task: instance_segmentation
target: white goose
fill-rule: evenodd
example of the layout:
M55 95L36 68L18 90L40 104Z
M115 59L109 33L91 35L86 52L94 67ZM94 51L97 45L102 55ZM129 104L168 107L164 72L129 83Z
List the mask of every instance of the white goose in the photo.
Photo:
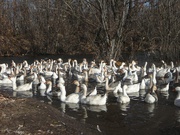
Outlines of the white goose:
M169 89L170 82L174 81L174 80L173 76L171 72L167 72L164 77L161 81L162 82L158 81L158 91L163 92L167 92Z
M146 61L141 71L141 77L143 77L147 75L147 63Z
M0 79L0 84L12 84L12 81L8 78L10 77L1 77L4 79Z
M127 86L126 90L127 94L138 92L139 92L140 88L140 83L135 83L137 84L131 84L127 85Z
M134 71L139 72L137 73L141 72L141 66L140 68L134 60L131 62L131 69Z
M74 74L75 78L82 81L86 81L87 83L88 79L89 81L88 74L87 70L82 70L84 71Z
M157 90L156 84L155 86L152 81L152 76L151 78L151 86L152 86L148 93L146 95L144 100L146 103L150 103L150 104L154 103L158 101L158 97L155 91Z
M90 92L89 96L96 95L97 95L97 87L96 87Z
M25 76L23 75L25 74L21 74L17 76L17 81L24 81Z
M144 78L141 80L140 87L141 90L145 90L149 89L150 79L148 78Z
M17 87L16 81L16 77L12 77L14 78L10 78L12 82L14 92L15 91L28 91L32 89L32 82L28 83L18 86Z
M66 96L66 90L64 85L62 84L60 84L60 87L59 85L61 93L59 97L60 101L68 103L77 103L75 104L79 103L80 99L80 94L78 93L71 93L70 95Z
M55 72L53 72L52 77L52 79L57 79L58 77L57 73Z
M119 96L118 93L122 93L123 91L121 86L121 82L120 80L118 85L113 91L114 96L117 97Z
M116 71L117 73L118 67L116 67L115 63L116 65L116 61L114 59L112 62L112 69L115 73Z
M89 75L100 74L102 70L105 65L104 61L102 60L100 63L100 64L98 68L94 66L96 65L95 62L90 62L92 63L90 68L89 71Z
M39 80L36 72L32 73L34 74L33 84L35 85L39 84Z
M20 67L18 65L15 69L16 71L15 72L16 76L16 80L19 81L24 81L24 79L26 75L26 70L25 72L26 69L24 67L24 72L22 69L20 72ZM22 65L21 63L20 65Z
M130 102L130 99L126 92L127 86L128 85L124 85L122 91L123 91L122 95L119 95L117 99L117 102L119 102L123 104Z
M151 89L152 86L150 85L151 81L152 81L155 86L157 82L156 79L156 68L155 64L152 64L152 68L150 73L148 74L151 74L152 71L152 75L147 75L149 77L146 77L146 76L142 78L140 86L141 91L142 90L146 90Z
M106 76L105 81L106 79L105 86L106 91L113 91L119 89L120 89L120 84L119 86L120 82L119 81L113 82L109 84L109 78L107 77Z
M57 82L57 87L61 86L59 85L62 84L64 85L65 84L65 80L61 77L60 77Z
M129 68L130 69L129 72L129 74L127 70L124 70L125 75L124 76L122 80L123 80L123 84L128 84L126 85L131 84L139 82L138 81L137 71L133 71Z
M175 100L174 101L174 105L178 107L180 107L180 87L176 87L175 90L176 92L177 90L178 94Z
M40 79L40 83L38 87L39 90L46 89L47 88L46 83L46 82L45 78L41 75L38 77L40 77L39 81Z
M83 83L81 87L83 88L83 95L81 96L81 100L80 100L82 104L97 105L105 105L107 101L107 93L106 93L103 95L98 94L96 95L91 95L87 96L87 86L84 84Z
M105 77L103 73L102 72L99 76L99 74L95 74L95 81L98 83L104 83L105 81Z
M79 93L79 91L82 95L82 92L80 92L80 82L78 80L74 80L73 83L74 84L76 85L75 93ZM96 95L97 93L97 87L93 88L95 89L89 90L89 92L87 92L87 95Z
M162 78L164 78L165 74L170 71L170 69L164 61L162 59L163 66L164 67L162 67L158 69L157 68L157 73L156 77L158 80Z
M62 94L61 93L60 91L52 91L52 82L51 81L47 81L46 83L48 86L45 93L50 96L54 96L58 97Z

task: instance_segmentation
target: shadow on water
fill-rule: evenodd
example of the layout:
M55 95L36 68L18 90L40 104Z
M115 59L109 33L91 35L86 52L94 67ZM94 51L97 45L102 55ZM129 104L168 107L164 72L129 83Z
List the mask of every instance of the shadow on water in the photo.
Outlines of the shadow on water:
M144 101L144 97L146 93L144 90L140 90L140 92L129 95L131 99L130 103L125 104L121 104L116 102L116 97L112 94L109 95L107 104L102 106L94 106L78 104L68 104L62 103L56 98L48 97L42 93L44 93L43 89L38 95L37 90L37 86L33 86L33 90L24 92L12 92L12 85L4 85L6 86L1 85L0 88L2 91L6 92L15 97L32 98L36 98L44 102L48 102L52 104L52 106L58 109L62 112L79 121L84 123L88 123L97 126L97 130L98 130L104 134L124 134L128 135L137 134L142 135L163 134L167 134L171 133L171 129L177 130L172 133L180 133L175 127L180 127L180 109L174 106L174 100L177 93L174 92L158 93L159 101L155 104L146 104ZM10 63L12 59L16 62L21 62L25 59L29 61L29 63L34 61L36 59L41 59L46 56L39 56L37 57L27 57L15 58L17 57L9 58L0 58L1 63L4 62ZM67 94L71 93L76 87L72 84L72 79L68 77L65 78L66 84ZM45 58L51 58L55 59L61 56L54 56L52 57L48 56ZM102 93L103 89L99 87L97 92ZM94 84L89 84L89 87L94 87ZM22 84L24 82L18 82L18 85ZM64 56L65 61L69 58ZM79 60L82 60L83 57L79 57Z

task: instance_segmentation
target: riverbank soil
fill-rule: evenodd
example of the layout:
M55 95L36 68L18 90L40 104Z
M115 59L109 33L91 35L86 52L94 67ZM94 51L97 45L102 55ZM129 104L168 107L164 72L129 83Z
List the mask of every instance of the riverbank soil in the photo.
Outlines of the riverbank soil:
M13 98L4 93L0 93L0 134L2 135L6 134L11 135L11 134L16 135L16 134L23 135L30 135L55 134L60 135L58 134L65 135L84 135L82 134L89 135L93 134L91 135L101 134L97 129L97 127L94 127L90 125L81 123L61 112L57 109L48 104L41 102L38 100L31 98Z

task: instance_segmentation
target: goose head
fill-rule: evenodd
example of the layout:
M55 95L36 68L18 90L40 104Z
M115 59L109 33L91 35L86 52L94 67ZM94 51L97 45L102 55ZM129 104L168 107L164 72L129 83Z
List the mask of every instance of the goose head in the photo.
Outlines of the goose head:
M124 63L123 61L119 67L119 69L123 69L125 65L125 61Z
M151 92L156 92L157 90L157 86L155 85L153 85L151 89Z
M175 91L180 92L180 86L177 86L175 89Z
M16 76L9 76L8 78L14 83L16 83Z
M74 80L73 83L74 84L77 86L80 86L80 84L78 80Z
M87 86L84 84L82 84L81 87L83 89L83 93L82 98L85 98L87 94Z
M88 88L87 87L85 84L84 84L82 84L81 87L83 90Z
M129 86L125 85L123 87L123 91L125 91L128 87Z
M65 90L65 86L64 85L60 83L58 86L60 89L61 91L62 89Z
M48 80L47 82L46 80L46 84L51 85L52 83L52 82Z
M76 85L75 93L79 93L80 91L80 84L78 80L74 80L73 83L74 84Z

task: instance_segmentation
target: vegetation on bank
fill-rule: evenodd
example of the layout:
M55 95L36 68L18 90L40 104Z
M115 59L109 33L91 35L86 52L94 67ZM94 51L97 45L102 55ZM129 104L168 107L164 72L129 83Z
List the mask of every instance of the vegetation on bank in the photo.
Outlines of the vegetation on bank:
M129 59L132 59L137 52L146 52L159 54L158 55L160 59L179 59L180 53L180 11L180 0L174 0L108 0L45 0L41 1L33 0L0 0L0 43L1 47L0 52L1 56L33 54L57 54L61 53L74 54L92 54L96 56L96 58L102 58L107 60L111 58L117 59L121 59L124 53L130 56Z

